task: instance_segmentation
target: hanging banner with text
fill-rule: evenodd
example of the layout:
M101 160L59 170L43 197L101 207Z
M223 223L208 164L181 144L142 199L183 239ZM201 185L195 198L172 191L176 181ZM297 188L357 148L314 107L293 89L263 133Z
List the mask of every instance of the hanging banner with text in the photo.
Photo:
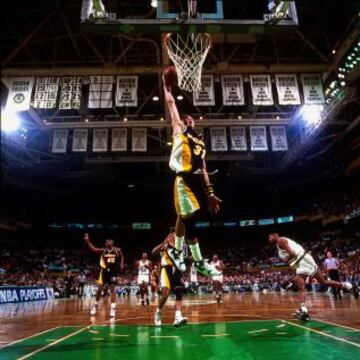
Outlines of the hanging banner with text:
M68 134L68 130L66 129L55 129L53 132L52 151L54 153L66 153L67 149Z
M211 147L212 151L227 151L228 149L226 137L226 128L224 127L215 127L210 129L211 137Z
M270 75L250 75L250 80L252 95L252 101L254 105L264 105L266 106L274 104L273 99L271 81Z
M278 96L279 104L282 105L300 105L301 101L298 83L296 74L276 74L275 77Z
M35 87L34 98L32 106L35 108L45 109L56 108L57 99L60 81L60 77L41 77L36 79L36 83Z
M112 142L111 151L115 152L118 151L127 151L127 129L125 128L115 128L113 129L112 130Z
M222 85L223 105L226 106L235 106L244 105L245 103L243 84L243 75L222 75L221 78Z
M132 151L135 152L146 152L147 150L147 129L145 128L133 128L132 131Z
M214 79L213 75L203 75L201 79L201 89L198 91L193 92L193 102L195 106L214 106L215 104L214 83Z
M250 126L250 130L251 148L252 151L267 151L268 149L266 131L266 127L264 126Z
M81 105L82 87L83 78L80 76L74 76L70 77L62 77L62 83L60 95L59 109L80 109Z
M94 129L93 132L93 146L92 151L95 152L106 152L108 149L108 129Z
M87 150L88 134L88 130L86 129L74 129L73 134L72 152L84 152Z
M112 76L90 76L90 83L88 105L89 108L112 108L112 96L114 77Z
M284 126L270 126L270 133L272 146L272 150L275 151L287 151L288 147L286 135L286 131Z
M31 95L34 84L34 77L12 77L10 78L3 78L2 80L8 89L8 95L6 104L5 109L12 111L24 111L30 109Z
M301 78L302 82L304 99L304 104L310 104L308 105L317 104L324 104L325 102L325 98L321 79L320 75L316 74L301 74Z
M116 103L116 106L121 107L136 107L138 104L138 76L118 76L117 79Z
M247 149L246 130L245 126L239 126L237 127L230 127L230 128L231 150L236 151L246 151Z

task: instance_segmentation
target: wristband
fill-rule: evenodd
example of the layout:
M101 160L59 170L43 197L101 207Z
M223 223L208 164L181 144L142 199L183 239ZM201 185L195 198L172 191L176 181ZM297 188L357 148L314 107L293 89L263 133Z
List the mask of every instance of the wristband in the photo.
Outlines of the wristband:
M214 189L212 184L207 185L205 186L205 190L204 190L206 195L209 197L210 196L214 196Z

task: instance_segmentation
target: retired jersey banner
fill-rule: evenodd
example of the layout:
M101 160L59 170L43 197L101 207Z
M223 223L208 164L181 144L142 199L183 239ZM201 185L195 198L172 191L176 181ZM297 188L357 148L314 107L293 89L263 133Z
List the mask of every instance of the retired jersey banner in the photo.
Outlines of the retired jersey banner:
M201 87L199 91L197 91L193 92L193 102L195 106L214 106L215 104L214 83L214 79L213 75L203 75L201 78Z
M127 151L127 129L125 128L115 128L113 129L112 130L112 142L111 151L115 152L118 151Z
M112 76L90 76L90 84L88 104L88 108L112 108L112 96L114 77Z
M135 152L143 152L147 151L147 129L145 128L133 128L132 131L132 151Z
M226 106L236 106L245 104L243 84L243 75L222 75L221 78L222 85L223 105Z
M236 151L246 151L247 149L246 130L245 126L239 126L237 127L230 127L231 148L231 150Z
M59 87L60 81L60 77L40 77L36 79L36 83L35 87L34 98L32 106L35 108L46 109L55 108L56 106Z
M307 104L324 104L325 100L322 83L320 75L316 74L301 74L302 85L303 87L304 103Z
M136 107L138 104L138 76L118 76L117 79L116 103L116 106L121 107Z
M252 95L252 101L254 105L264 105L266 106L274 104L273 100L271 80L270 75L250 75L250 80Z
M214 127L210 129L211 137L211 147L212 151L227 151L228 149L226 135L226 128L224 127Z
M59 109L80 109L81 105L82 88L83 78L80 76L73 76L69 77L62 77L62 83L60 95Z
M106 152L108 149L108 129L94 129L93 132L93 144L92 151L95 152Z
M54 153L66 153L67 148L68 134L68 130L66 129L55 129L53 132L52 151Z
M30 108L31 95L34 83L34 77L12 77L3 79L4 84L8 87L8 95L6 104L5 109L8 109L12 111L24 111Z
M252 151L267 151L268 149L266 131L266 127L264 126L250 126L250 130L251 148Z
M301 103L299 88L296 74L276 74L275 77L278 96L279 104L282 105L300 105Z
M272 150L275 151L287 151L288 147L286 135L286 130L284 126L270 126L270 133L272 146Z
M88 134L88 130L86 129L74 129L73 134L72 152L86 152L87 150Z

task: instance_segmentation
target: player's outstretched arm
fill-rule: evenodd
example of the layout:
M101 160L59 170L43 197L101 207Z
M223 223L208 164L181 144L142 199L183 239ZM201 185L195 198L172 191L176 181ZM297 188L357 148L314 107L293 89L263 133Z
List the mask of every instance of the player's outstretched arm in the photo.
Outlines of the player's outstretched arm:
M168 106L169 111L171 119L171 122L174 135L175 134L182 132L183 125L177 108L175 100L171 92L171 88L166 86L165 83L164 77L163 76L164 91L165 99Z
M207 171L205 159L203 162L202 172L205 194L207 195L209 206L209 211L213 214L217 214L220 210L220 205L223 201L215 195L214 191L213 186L210 182L209 176Z
M119 253L120 257L120 270L123 271L124 269L124 256L122 251L121 248L118 248Z
M155 255L159 255L161 251L165 250L167 246L169 241L167 236L167 238L164 241L152 249L152 250L151 254L157 256Z
M88 233L85 233L83 238L84 240L87 244L90 250L96 253L100 253L104 250L103 249L95 247L95 246L91 243L90 238Z

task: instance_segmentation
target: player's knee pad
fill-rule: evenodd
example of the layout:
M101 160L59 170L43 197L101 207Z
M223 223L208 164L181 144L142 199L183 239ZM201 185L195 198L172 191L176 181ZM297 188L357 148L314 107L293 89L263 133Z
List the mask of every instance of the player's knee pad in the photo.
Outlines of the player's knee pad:
M176 287L174 290L175 297L177 301L181 301L182 299L184 290L183 287Z

